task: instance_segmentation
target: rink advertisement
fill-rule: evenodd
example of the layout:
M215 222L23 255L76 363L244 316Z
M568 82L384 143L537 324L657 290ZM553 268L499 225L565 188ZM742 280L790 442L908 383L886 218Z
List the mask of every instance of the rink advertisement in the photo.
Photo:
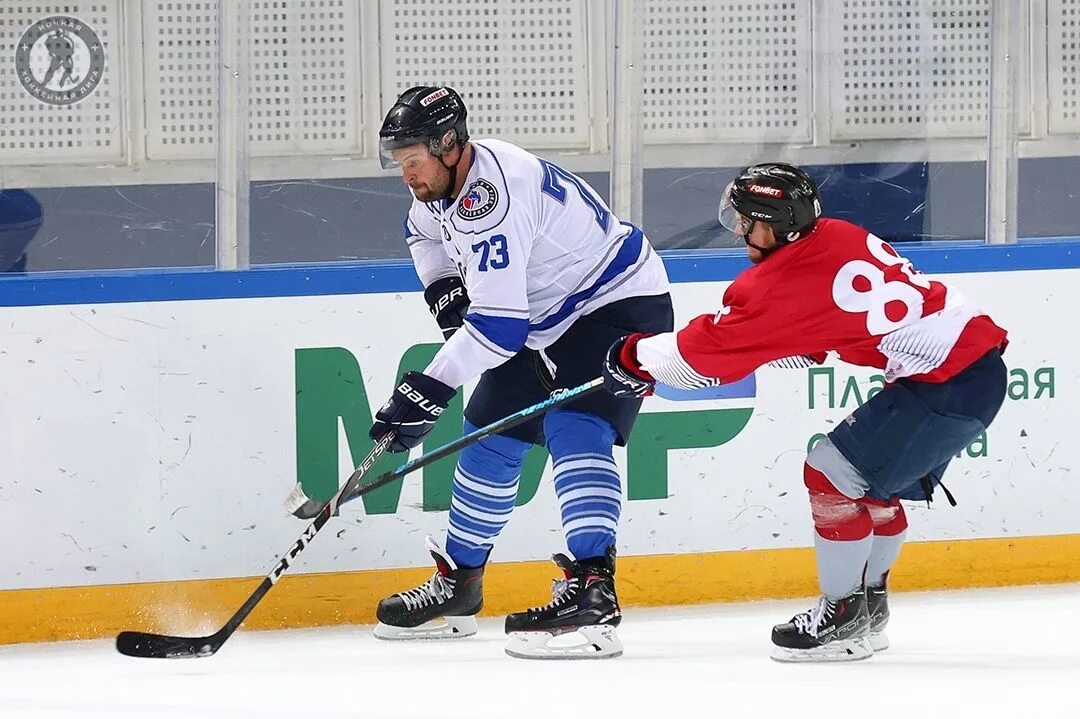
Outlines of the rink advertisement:
M103 635L132 623L179 632L230 613L263 574L305 528L280 506L297 479L312 496L327 497L368 451L370 419L405 369L422 369L438 348L439 334L418 292L30 306L4 308L2 443L7 479L0 483L0 515L9 543L0 577L1 641ZM814 591L811 523L800 469L809 447L883 386L881 375L832 361L811 369L762 369L745 381L697 396L665 388L648 400L627 448L618 452L625 497L619 540L623 597L630 604L809 594ZM946 280L977 300L1010 332L1008 400L995 423L954 459L945 481L959 503L909 504L910 540L894 578L899 588L1080 580L1080 502L1074 489L1080 446L1072 437L1080 372L1075 337L1065 332L1058 309L1080 306L1076 270L949 274ZM267 626L370 621L378 598L426 577L431 571L422 536L445 531L453 459L447 459L349 504L326 527L248 625ZM553 570L544 558L565 548L546 453L534 448L524 467L515 511L494 552L487 607L496 612L542 603ZM679 322L715 309L726 282L686 282L673 289ZM460 436L463 400L459 394L429 438L429 449ZM404 460L385 456L373 471L392 469Z

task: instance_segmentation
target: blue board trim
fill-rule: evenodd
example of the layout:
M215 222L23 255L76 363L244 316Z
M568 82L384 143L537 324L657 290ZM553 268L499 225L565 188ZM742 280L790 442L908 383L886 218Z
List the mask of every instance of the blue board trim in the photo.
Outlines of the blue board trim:
M421 291L423 287L409 261L366 261L362 262L264 266L242 271L220 272L205 268L112 271L88 273L51 272L0 275L0 307L271 297L287 297ZM906 243L898 248L923 272L938 274L1080 268L1080 236L1050 241L1023 241L1015 245L986 245L982 243ZM690 250L662 252L671 282L729 281L750 264L742 251L738 250Z

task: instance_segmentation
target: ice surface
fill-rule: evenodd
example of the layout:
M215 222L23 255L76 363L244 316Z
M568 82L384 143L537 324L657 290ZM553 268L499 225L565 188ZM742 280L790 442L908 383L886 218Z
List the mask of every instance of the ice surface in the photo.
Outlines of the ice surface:
M935 717L1080 717L1080 585L892 595L891 649L861 663L787 666L768 659L770 626L810 606L808 600L717 605L666 609L627 609L621 633L626 656L607 661L522 661L504 656L500 619L483 620L477 637L440 643L393 643L372 639L369 627L243 633L234 636L214 658L173 660L130 659L115 653L111 640L0 647L0 718L9 719L229 718L234 719L381 717L447 718L670 717L858 717L920 719Z

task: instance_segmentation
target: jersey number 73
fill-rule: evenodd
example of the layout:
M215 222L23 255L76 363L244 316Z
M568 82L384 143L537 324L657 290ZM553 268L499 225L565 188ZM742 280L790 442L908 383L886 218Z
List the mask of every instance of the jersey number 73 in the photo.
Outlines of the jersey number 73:
M503 269L511 263L507 249L507 239L505 235L497 234L490 238L471 245L472 252L480 254L479 272L487 272L489 268L493 270Z

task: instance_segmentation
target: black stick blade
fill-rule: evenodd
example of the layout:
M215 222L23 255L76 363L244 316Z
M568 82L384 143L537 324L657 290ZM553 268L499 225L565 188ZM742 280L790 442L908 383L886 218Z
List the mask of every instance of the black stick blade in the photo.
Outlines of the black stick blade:
M200 637L180 637L142 632L124 631L117 636L116 647L120 653L128 656L142 658L194 658L212 656L220 647L223 642L216 640L216 636Z

